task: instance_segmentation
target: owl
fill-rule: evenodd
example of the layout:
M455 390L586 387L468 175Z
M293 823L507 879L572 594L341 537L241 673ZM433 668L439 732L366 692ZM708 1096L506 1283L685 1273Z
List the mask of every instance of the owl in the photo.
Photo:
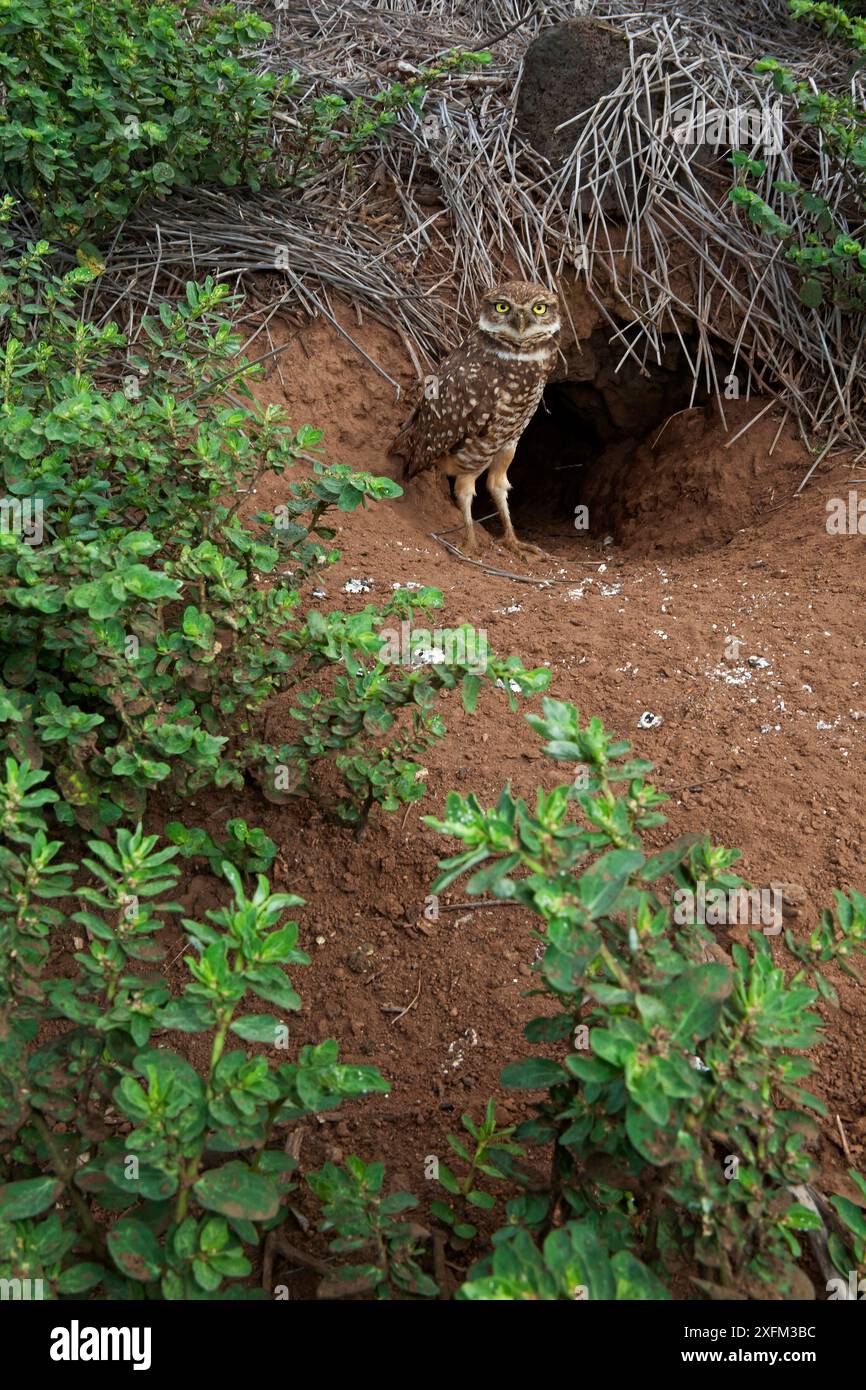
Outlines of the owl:
M390 451L404 458L406 478L432 466L454 481L454 492L465 526L465 550L478 550L471 512L477 480L486 470L486 485L503 523L503 546L521 556L544 554L539 548L517 540L510 517L507 496L510 486L507 476L519 440L539 404L556 355L561 323L558 296L540 283L513 280L482 293L478 322L463 343L445 358L435 376L429 379L423 396L395 439Z

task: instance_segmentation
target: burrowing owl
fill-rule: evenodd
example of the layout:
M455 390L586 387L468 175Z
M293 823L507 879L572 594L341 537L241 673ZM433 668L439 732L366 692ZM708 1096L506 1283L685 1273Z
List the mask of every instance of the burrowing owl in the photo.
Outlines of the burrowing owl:
M455 495L465 523L465 547L472 552L477 549L471 512L477 478L487 469L487 485L504 525L504 546L519 554L544 552L516 539L509 513L507 471L521 436L538 405L554 361L560 328L558 296L539 283L510 281L482 294L479 322L462 344L445 358L392 446L392 452L405 457L407 478L432 465L455 480Z

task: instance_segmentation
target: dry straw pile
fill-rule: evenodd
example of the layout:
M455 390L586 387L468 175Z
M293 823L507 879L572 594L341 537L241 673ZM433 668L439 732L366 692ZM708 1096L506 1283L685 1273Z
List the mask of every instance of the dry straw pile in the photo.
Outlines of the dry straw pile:
M780 395L821 457L840 441L866 449L862 322L828 305L816 310L801 305L779 243L757 230L726 198L734 176L723 151L672 138L685 102L699 112L766 107L774 100L769 80L752 74L756 58L773 55L818 88L838 89L847 80L858 95L860 79L847 77L851 57L807 24L790 20L784 0L647 0L576 0L541 4L526 0L276 0L254 5L274 26L258 61L276 73L300 72L301 79L273 122L278 160L297 138L298 111L311 92L366 97L392 82L410 82L417 71L455 48L491 51L490 65L452 76L428 89L421 114L406 109L389 137L346 162L323 161L320 173L295 191L251 193L198 192L137 216L126 227L99 293L129 299L130 314L189 274L217 273L251 290L249 272L272 272L256 278L254 307L264 352L270 317L279 311L333 315L334 299L347 299L402 332L421 373L459 333L475 287L499 275L503 266L558 281L581 276L608 319L615 342L641 362L658 360L667 334L685 335L695 378L723 396L711 348L714 336L730 345L739 377ZM528 145L515 128L515 102L526 45L542 27L583 14L606 20L629 35L633 60L617 88L597 102L587 120L576 93L571 154L556 168ZM792 199L782 208L770 185L779 177L812 181L857 236L842 177L833 173L814 136L785 105L775 152L755 151L769 162L759 190L790 220L798 215ZM623 308L613 316L604 307L613 295Z

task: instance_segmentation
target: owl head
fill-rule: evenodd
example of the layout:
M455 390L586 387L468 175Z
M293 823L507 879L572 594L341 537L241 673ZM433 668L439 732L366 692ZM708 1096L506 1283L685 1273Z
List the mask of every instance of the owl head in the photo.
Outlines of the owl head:
M560 309L557 294L540 283L514 280L503 283L482 295L478 327L485 334L518 345L535 345L546 339L554 338L561 329Z

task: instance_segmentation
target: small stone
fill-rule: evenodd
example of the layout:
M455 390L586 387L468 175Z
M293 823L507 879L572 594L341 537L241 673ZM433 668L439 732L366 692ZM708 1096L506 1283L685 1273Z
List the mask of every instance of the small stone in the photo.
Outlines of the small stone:
M783 917L799 917L808 900L807 890L800 884L778 881L771 881L769 885L770 889L781 894Z
M347 958L346 962L350 970L356 973L364 973L369 967L374 956L374 948L369 945L365 944L356 948Z
M638 729L647 730L659 727L663 723L663 718L659 715L647 710L640 715L638 722Z

